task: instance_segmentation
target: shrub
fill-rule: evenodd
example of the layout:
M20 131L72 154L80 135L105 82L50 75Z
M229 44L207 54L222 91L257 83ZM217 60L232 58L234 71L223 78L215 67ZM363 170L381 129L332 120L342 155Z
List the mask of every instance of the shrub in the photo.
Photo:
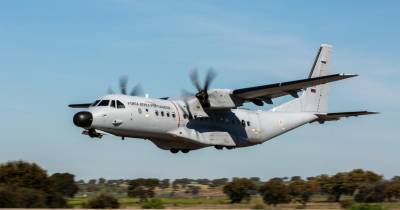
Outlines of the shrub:
M161 200L159 199L150 199L150 200L143 202L142 206L140 206L144 209L163 209L165 208Z
M235 178L233 181L224 186L223 191L229 198L231 201L231 203L240 203L242 200L249 201L250 199L251 192L255 190L256 188L255 184L250 180L245 178Z
M256 204L252 206L251 209L265 209L265 206L262 204Z
M339 202L341 207L341 208L345 209L349 209L353 204L354 202L351 200L343 200Z
M298 209L305 209L306 207L306 205L304 204L299 204L301 205L296 205L295 208Z
M119 208L120 205L117 199L112 196L104 194L101 194L96 197L90 200L89 201L85 206L87 208L99 209L114 208Z
M388 209L380 205L376 205L364 204L359 204L357 205L353 205L348 209L351 210L388 210Z

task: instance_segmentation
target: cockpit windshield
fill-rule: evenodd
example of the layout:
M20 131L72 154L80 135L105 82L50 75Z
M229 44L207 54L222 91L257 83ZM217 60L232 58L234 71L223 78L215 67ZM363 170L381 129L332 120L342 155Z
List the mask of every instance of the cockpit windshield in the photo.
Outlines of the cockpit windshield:
M109 100L103 100L97 105L100 106L108 106L109 104Z

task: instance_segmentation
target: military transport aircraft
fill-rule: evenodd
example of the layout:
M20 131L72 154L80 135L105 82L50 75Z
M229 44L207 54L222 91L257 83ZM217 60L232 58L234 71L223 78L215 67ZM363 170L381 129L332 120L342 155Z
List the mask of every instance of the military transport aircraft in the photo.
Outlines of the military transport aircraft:
M209 71L205 80L204 86L201 86L195 70L190 76L198 92L194 94L185 94L178 99L168 98L151 98L138 96L139 86L135 87L130 94L127 94L127 77L122 77L120 81L121 94L108 94L97 99L94 103L68 105L73 108L87 108L87 110L76 113L73 118L74 125L85 129L82 133L93 138L100 138L107 133L123 138L128 137L146 139L151 141L161 149L169 150L173 153L181 152L186 153L192 150L213 146L217 149L230 149L257 145L305 124L315 122L321 123L338 120L345 117L374 114L376 112L361 111L328 113L328 83L357 76L353 74L328 74L328 67L330 63L331 45L322 44L313 63L309 76L305 79L238 89L209 89L210 85L215 75L213 71ZM295 99L281 105L274 107L268 111L257 111L240 108L244 103L253 103L259 106L273 103L272 99L288 95Z

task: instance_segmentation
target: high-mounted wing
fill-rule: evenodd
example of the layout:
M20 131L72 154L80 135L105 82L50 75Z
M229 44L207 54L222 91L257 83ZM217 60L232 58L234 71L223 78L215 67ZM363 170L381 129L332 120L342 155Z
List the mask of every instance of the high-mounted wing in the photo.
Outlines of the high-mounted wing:
M90 103L84 103L82 104L73 104L67 105L71 108L87 108L92 104Z
M316 77L305 79L286 82L272 84L252 87L240 89L233 90L232 95L236 98L243 100L244 102L261 100L265 102L270 104L272 103L271 99L282 96L287 95L291 95L295 97L299 97L297 93L303 89L331 82L345 79L357 76L356 74L333 74L331 75Z
M318 119L314 120L322 123L326 121L334 121L339 120L344 117L355 117L363 115L378 114L378 112L360 111L356 111L354 112L341 112L333 113L321 114L317 114L318 118Z

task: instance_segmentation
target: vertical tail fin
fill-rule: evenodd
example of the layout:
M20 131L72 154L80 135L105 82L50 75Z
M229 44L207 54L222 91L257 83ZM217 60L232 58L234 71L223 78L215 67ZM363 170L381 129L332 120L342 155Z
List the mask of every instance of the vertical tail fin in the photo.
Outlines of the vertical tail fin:
M293 100L274 108L274 111L299 112L305 112L328 113L328 104L329 84L322 84L310 88L306 88L301 97ZM330 58L332 46L323 43L320 47L309 74L309 78L324 76L328 75L329 72L328 69L330 62Z

